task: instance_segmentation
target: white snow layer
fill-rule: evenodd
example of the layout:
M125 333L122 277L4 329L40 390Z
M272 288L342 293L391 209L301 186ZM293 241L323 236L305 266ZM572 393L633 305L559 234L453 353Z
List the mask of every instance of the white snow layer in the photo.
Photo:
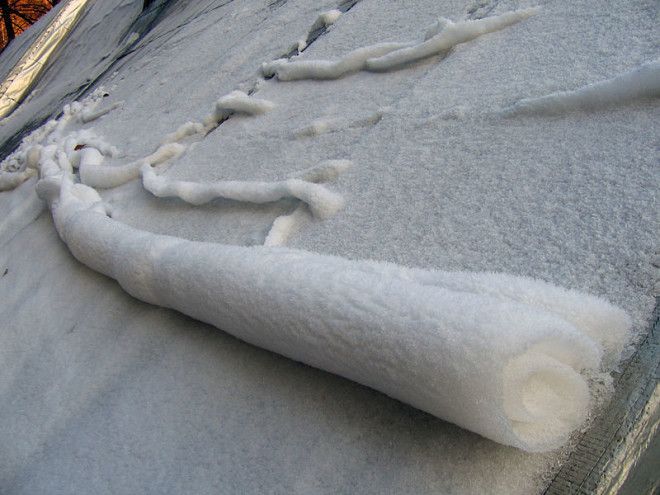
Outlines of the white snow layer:
M411 42L404 43L386 42L360 48L353 51L336 61L316 60L300 60L290 61L282 59L262 64L262 71L265 76L277 76L278 80L287 81L306 79L337 79L348 73L362 70L383 71L397 68L405 64L446 52L454 46L474 39L484 34L500 30L530 17L538 12L538 8L530 8L481 19L454 23L446 19L439 19L425 34L424 39L421 43Z
M609 79L584 86L575 90L559 92L536 98L528 98L520 100L510 107L504 110L504 114L512 116L518 114L549 114L560 113L578 109L587 110L627 102L639 98L655 98L660 97L660 60L656 60Z
M303 205L275 221L263 247L241 247L191 241L140 231L109 218L99 193L84 182L108 185L95 174L102 170L103 154L96 148L75 149L70 136L82 136L82 130L63 135L74 112L66 112L48 135L35 131L48 145L41 148L30 147L16 159L39 169L36 193L50 206L57 231L76 258L94 270L116 279L129 294L146 302L171 308L224 330L245 341L358 382L501 443L534 452L558 448L586 420L590 402L589 378L604 372L603 365L615 364L629 338L630 320L624 312L599 299L534 280L499 274L429 271L370 261L357 261L278 247L307 217ZM228 181L211 184L166 180L151 168L179 154L184 146L170 142L139 162L144 187L157 196L176 196L197 206L218 197L260 203L293 196L306 203L315 217L326 218L341 208L342 198L316 183L331 180L351 165L348 160L329 160L299 174L298 178L273 183ZM77 152L82 183L75 183L70 157ZM69 108L91 109L96 102L91 100Z

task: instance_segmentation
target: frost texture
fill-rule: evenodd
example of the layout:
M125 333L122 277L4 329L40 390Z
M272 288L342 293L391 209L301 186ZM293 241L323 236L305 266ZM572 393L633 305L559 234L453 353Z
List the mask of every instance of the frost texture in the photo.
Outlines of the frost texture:
M528 114L556 114L580 109L585 110L593 109L610 105L623 103L640 98L655 98L660 97L660 60L656 60L609 79L588 85L572 91L557 92L552 94L536 98L529 98L521 100L503 111L505 115Z

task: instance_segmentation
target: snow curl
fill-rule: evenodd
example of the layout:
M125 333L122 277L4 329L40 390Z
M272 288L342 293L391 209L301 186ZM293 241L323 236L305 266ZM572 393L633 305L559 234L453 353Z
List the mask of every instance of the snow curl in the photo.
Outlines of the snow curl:
M374 57L378 57L390 52L411 46L410 43L389 42L381 43L357 49L337 60L303 60L289 61L285 59L280 59L262 64L262 72L266 77L274 76L283 81L289 81L305 79L337 79L348 73L360 71L366 67L367 60Z
M149 165L144 165L141 170L144 188L157 197L177 197L193 205L199 205L204 204L214 199L221 198L254 203L267 203L290 197L298 199L307 204L315 217L322 219L332 216L343 207L343 199L339 194L335 193L320 185L300 179L292 179L276 182L242 181L226 181L209 183L184 181L174 181L157 175Z
M260 115L269 112L275 107L274 103L264 99L253 98L241 91L232 91L232 92L218 99L211 114L205 118L203 124L208 131L214 127L234 113L240 113L250 115Z

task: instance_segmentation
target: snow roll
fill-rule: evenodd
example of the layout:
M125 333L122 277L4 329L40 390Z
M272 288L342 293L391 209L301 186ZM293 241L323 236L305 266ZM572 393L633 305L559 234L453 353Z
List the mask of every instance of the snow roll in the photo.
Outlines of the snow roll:
M110 219L104 213L95 190L64 178L59 196L48 197L59 234L76 258L93 269L117 280L128 293L143 301L174 309L223 330L247 342L360 383L493 440L529 451L544 451L561 446L584 421L589 409L590 393L587 375L600 369L604 345L579 326L585 318L569 318L551 305L553 286L539 285L528 290L532 295L516 298L497 288L497 275L479 279L437 276L439 272L407 269L384 263L351 260L284 248L231 246L191 241L144 232ZM551 296L537 305L543 287L547 287ZM611 305L593 305L588 311L608 311ZM507 287L517 278L509 276L500 286ZM520 287L531 287L523 278ZM598 321L598 314L588 321Z

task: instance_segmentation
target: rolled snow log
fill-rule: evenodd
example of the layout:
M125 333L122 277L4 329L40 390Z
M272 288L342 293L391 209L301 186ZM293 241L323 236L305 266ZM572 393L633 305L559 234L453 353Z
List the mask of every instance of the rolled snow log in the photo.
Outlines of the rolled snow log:
M403 277L420 284L440 287L449 290L478 294L506 301L515 301L545 311L552 312L598 343L604 352L604 367L611 368L617 364L626 346L630 343L632 322L628 314L621 309L598 297L556 286L541 280L502 273L476 272L454 272L409 268L391 264L387 265L379 264L379 268L395 276Z
M590 394L581 370L598 370L601 358L601 345L558 315L519 302L420 283L391 269L393 265L358 261L283 248L241 247L190 241L145 232L111 220L97 206L97 193L79 184L65 188L51 204L56 229L75 257L89 267L117 280L128 293L146 302L173 309L210 324L252 344L353 380L498 442L536 453L561 446L586 417Z
M102 188L106 189L120 186L125 183L140 177L141 169L144 166L152 167L173 159L177 158L185 151L186 147L178 143L167 143L160 146L155 152L140 160L127 164L119 166L104 166L102 154L91 152L86 155L81 155L80 166L80 179L83 184L93 187ZM86 156L87 161L83 160Z
M660 60L656 60L609 79L584 86L575 90L558 92L540 97L522 99L503 111L505 116L510 116L518 114L557 114L575 110L588 110L627 102L640 98L655 98L660 97Z

